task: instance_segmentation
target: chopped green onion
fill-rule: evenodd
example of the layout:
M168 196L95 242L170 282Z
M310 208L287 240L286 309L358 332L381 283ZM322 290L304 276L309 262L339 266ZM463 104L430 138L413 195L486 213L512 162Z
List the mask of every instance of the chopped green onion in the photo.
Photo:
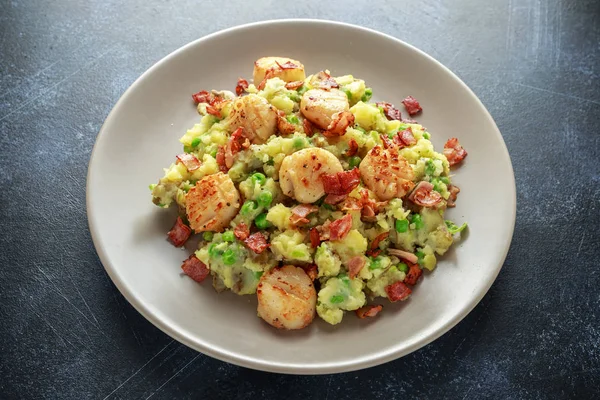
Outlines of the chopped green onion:
M248 216L254 211L258 208L258 206L256 202L249 200L245 202L241 208L241 211L240 211L243 216Z
M304 251L300 250L295 250L291 252L291 256L299 259L305 257L306 253Z
M273 199L272 193L268 191L264 190L258 195L257 201L260 206L267 208L270 206Z
M288 96L292 101L297 102L297 103L301 101L301 99L297 92L290 92Z
M254 173L251 178L253 183L254 183L258 182L261 186L265 184L266 180L266 178L264 174L260 173Z
M292 115L287 116L287 118L286 118L288 122L294 124L298 124L300 123L298 117L296 115L292 114Z
M407 264L405 263L401 263L396 267L402 272L407 273L409 270L409 268Z
M227 242L234 242L235 238L234 233L231 231L225 231L222 235L222 239Z
M435 174L436 170L436 166L433 161L434 160L430 159L426 161L426 165L425 170L426 175L432 176Z
M349 168L352 169L355 167L359 166L360 162L361 162L361 158L357 156L354 156L349 159Z
M347 97L349 101L351 101L353 96L352 97L352 92L348 89L343 89L343 90Z
M217 244L213 243L209 248L208 252L210 257L213 258L215 258L220 256L223 254L223 250L216 248Z
M308 89L308 87L307 86L303 84L302 86L297 89L297 91L299 95L303 95Z
M414 214L412 217L411 221L415 226L415 230L419 230L419 229L423 228L424 224L422 220L422 218L420 214Z
M428 140L430 139L430 134L428 132L424 132L423 135L424 138Z
M373 93L371 88L366 88L364 93L362 97L361 96L361 101L366 102L368 102L371 98Z
M344 297L341 295L333 295L330 299L330 303L334 304L338 304L343 302L344 301Z
M306 143L306 142L303 138L299 137L293 139L293 147L296 149L300 149L305 147Z
M191 147L195 148L201 143L201 139L198 137L196 138L194 138L191 143Z
M213 232L209 231L205 231L202 236L204 241L212 241L214 236Z
M448 229L448 230L451 234L455 234L460 232L467 228L467 224L466 222L461 225L460 227L456 225L456 224L449 220L446 220L445 223Z
M222 257L224 265L233 265L237 261L237 257L233 249L228 249L223 253Z
M260 229L266 229L270 227L272 225L266 219L267 214L265 213L261 213L256 217L254 222L255 222L256 227Z
M407 232L409 224L408 220L404 219L402 220L396 220L395 224L395 228L398 233L403 233Z

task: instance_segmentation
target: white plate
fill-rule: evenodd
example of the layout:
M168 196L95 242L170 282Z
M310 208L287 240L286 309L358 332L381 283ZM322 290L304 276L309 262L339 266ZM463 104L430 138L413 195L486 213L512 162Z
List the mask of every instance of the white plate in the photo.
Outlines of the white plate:
M256 369L286 373L315 374L348 371L376 365L405 355L431 342L459 322L480 301L495 279L507 254L513 232L516 208L515 184L510 158L500 133L484 106L462 81L437 61L415 48L392 37L370 30L346 24L314 20L286 20L256 23L221 31L188 44L164 58L142 75L123 95L106 120L98 136L89 165L87 188L87 206L90 229L98 254L114 283L133 306L158 328L179 341L201 352L222 360ZM469 234L442 258L434 273L426 273L410 300L401 304L386 304L383 313L372 321L359 320L349 312L341 324L332 327L320 320L298 333L277 331L257 318L255 296L237 296L230 293L216 294L208 281L200 285L180 275L180 262L189 256L188 250L176 249L164 239L173 222L174 212L160 210L152 204L148 184L155 182L181 149L178 138L199 119L191 100L191 94L202 89L234 89L238 77L251 78L254 59L268 55L283 55L302 61L309 73L329 68L333 75L352 74L363 79L373 88L376 100L385 100L398 105L406 95L412 95L420 101L425 110L418 120L428 128L437 149L441 150L446 139L456 135L469 153L464 165L456 170L455 182L461 189L456 208L447 214L458 222L469 221Z

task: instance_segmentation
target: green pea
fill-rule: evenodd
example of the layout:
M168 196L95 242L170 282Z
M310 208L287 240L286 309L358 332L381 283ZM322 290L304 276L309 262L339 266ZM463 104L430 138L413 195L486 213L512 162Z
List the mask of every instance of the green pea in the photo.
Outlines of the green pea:
M433 160L430 159L426 161L425 173L430 176L433 176L435 173L437 168L436 167L433 161Z
M154 188L158 185L156 184L151 184L150 183L149 188L151 191L155 189Z
M256 202L249 200L245 202L241 208L241 211L240 211L243 216L247 216L251 215L253 211L255 211L258 207Z
M395 228L398 233L403 233L407 232L409 224L408 220L404 219L405 220L396 220L395 224Z
M350 169L354 169L352 168L359 166L360 162L361 162L361 158L357 156L354 156L349 159L349 165Z
M205 231L202 236L204 241L212 241L214 236L213 232L209 231Z
M201 139L198 137L196 138L194 138L191 143L191 147L195 148L201 143Z
M302 86L297 89L297 91L299 95L303 95L307 90L308 92L308 88L307 86L303 84Z
M428 132L424 132L426 133L423 133L423 137L428 140L430 139L430 134Z
M415 226L415 230L419 230L419 229L423 228L424 224L422 220L422 218L420 214L414 214L412 217L411 221Z
M333 295L330 299L330 303L334 304L338 304L343 302L344 301L344 297L341 295Z
M440 181L447 185L451 184L450 183L450 181L448 177L442 176L438 178L440 179Z
M361 96L361 101L366 102L368 102L371 98L373 93L371 88L366 88L364 93L362 97Z
M408 273L409 269L408 265L404 263L399 263L397 267L401 272Z
M264 174L260 173L254 173L251 178L253 183L254 183L258 182L261 186L265 184L266 182L266 178Z
M224 265L232 265L236 263L237 259L237 257L235 253L232 249L228 249L223 253L222 257Z
M190 146L186 146L188 145L184 146L184 152L187 153L191 153L193 150L194 149Z
M300 122L297 116L292 114L292 115L287 116L287 121L293 124L299 124Z
M343 90L347 97L349 101L351 101L353 96L352 97L352 92L350 91L351 90L345 89Z
M216 158L217 152L217 150L214 150L210 152L210 155L214 158Z
M377 258L373 258L369 257L370 260L369 269L372 270L381 268L380 260L377 256Z
M420 264L421 264L425 256L425 255L422 250L418 250L415 254L418 258L419 265Z
M234 233L231 231L227 231L222 234L222 239L227 242L234 242L235 238Z
M256 217L254 222L255 222L256 227L262 230L262 229L266 229L270 227L271 225L267 219L266 220L267 214L265 213L261 213Z
M268 191L264 190L258 195L258 196L257 200L259 205L263 207L267 208L270 206L273 199L272 193Z
M216 248L217 244L213 243L209 248L208 252L210 257L212 258L216 258L222 255L223 254L223 250Z
M363 128L357 124L357 125L354 126L354 129L361 131L363 134L367 134L367 131Z
M306 141L302 138L297 137L299 138L294 138L293 143L293 147L296 149L300 149L305 147L306 143Z

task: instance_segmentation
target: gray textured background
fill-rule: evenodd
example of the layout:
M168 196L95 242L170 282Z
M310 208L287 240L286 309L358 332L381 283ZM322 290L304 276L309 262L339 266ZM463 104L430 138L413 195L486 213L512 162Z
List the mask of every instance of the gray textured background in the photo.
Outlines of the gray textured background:
M264 398L386 399L395 398L591 398L600 396L600 265L600 1L590 0L506 0L302 2L263 1L127 1L0 1L0 187L0 397L5 398ZM85 210L85 179L90 153L100 126L120 95L142 72L171 51L206 34L235 25L259 20L290 17L328 18L370 27L400 38L431 54L459 75L483 101L495 119L505 139L514 164L518 193L518 211L513 243L502 272L485 298L463 322L432 344L395 362L363 371L331 376L304 377L267 374L229 365L196 353L161 333L133 309L110 282L97 257L88 231Z

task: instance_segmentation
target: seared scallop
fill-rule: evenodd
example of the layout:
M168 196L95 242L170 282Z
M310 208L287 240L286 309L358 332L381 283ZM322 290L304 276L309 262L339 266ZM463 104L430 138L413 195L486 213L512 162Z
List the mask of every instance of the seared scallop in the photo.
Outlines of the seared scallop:
M349 110L349 103L347 95L343 91L336 89L327 90L317 89L312 89L305 92L301 99L300 108L302 114L311 122L322 129L326 129L332 121L333 114L340 113Z
M197 182L195 186L189 190L186 196L186 212L191 228L196 232L211 231L215 231L219 232L228 226L237 213L240 206L240 196L232 181L228 175L221 172L215 174L206 176Z
M359 168L362 180L366 186L374 192L379 199L383 201L398 197L402 197L408 193L414 186L413 180L414 176L413 170L407 160L399 154L397 146L390 146L387 150L379 146L374 146L367 154L360 164Z

